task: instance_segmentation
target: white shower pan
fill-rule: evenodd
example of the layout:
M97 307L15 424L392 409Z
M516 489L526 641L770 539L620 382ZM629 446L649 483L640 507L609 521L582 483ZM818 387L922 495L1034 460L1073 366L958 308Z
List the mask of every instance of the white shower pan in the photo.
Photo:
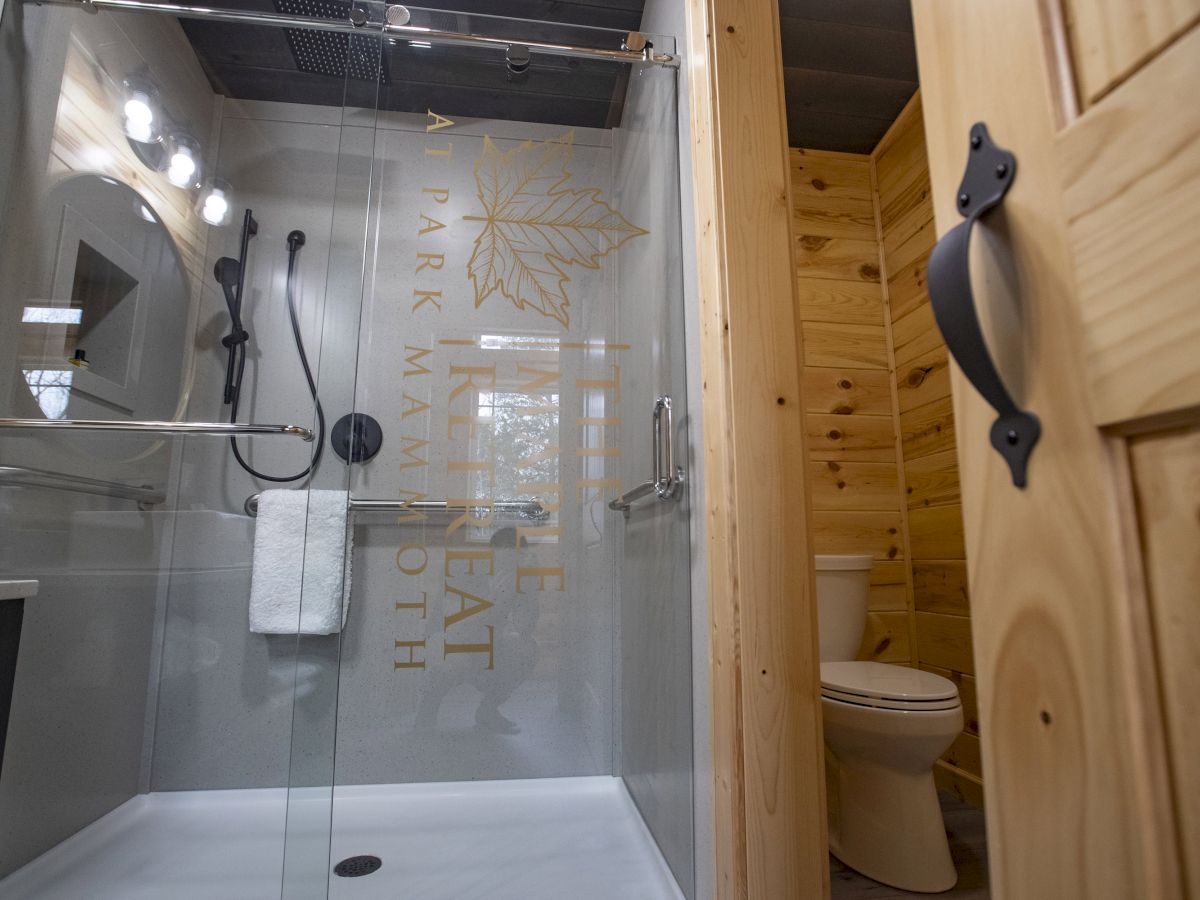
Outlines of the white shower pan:
M683 900L680 891L619 778L593 777L400 785L356 785L335 788L330 868L343 858L370 854L383 860L379 871L360 877L329 877L328 897L340 900L392 900L399 896L441 900L563 900ZM167 792L138 795L0 882L0 899L15 900L276 900L280 897L285 815L289 822L289 851L323 860L328 821L328 788L292 790L279 789ZM325 896L325 883L319 880L303 889L304 896Z

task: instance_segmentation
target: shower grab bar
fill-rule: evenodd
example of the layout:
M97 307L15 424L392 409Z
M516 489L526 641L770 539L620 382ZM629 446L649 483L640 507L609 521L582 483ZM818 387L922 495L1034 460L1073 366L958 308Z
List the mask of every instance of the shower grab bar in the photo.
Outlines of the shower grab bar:
M297 437L308 443L314 439L313 432L309 429L294 425L153 421L40 419L0 418L0 428L55 430L100 431L135 433L192 434L225 436L246 435L281 435Z
M400 500L358 498L350 497L349 502L350 511L361 512L368 511L426 513L460 513L468 511L496 512L529 520L540 521L549 518L550 514L538 500L496 500L489 504L460 504L442 500L405 502ZM252 517L257 516L260 493L249 495L244 504L245 513Z
M5 465L0 467L0 486L11 486L32 487L89 494L137 502L140 508L162 504L167 499L163 492L150 487L101 480L32 468Z
M678 495L678 490L684 479L683 469L677 465L675 460L672 403L670 396L663 395L655 401L652 416L652 441L653 477L651 481L644 482L608 503L609 509L622 512L627 518L633 502L653 493L661 500L675 499Z
M356 9L348 19L332 19L243 10L184 5L143 0L24 0L39 5L57 5L79 7L89 11L108 10L162 13L182 18L348 33L379 29L383 35L448 46L482 46L507 51L511 47L518 46L533 51L568 57L598 59L628 63L647 63L678 68L680 63L678 55L658 52L637 32L629 32L622 48L615 50L437 30L419 26L386 22L369 23L365 14Z

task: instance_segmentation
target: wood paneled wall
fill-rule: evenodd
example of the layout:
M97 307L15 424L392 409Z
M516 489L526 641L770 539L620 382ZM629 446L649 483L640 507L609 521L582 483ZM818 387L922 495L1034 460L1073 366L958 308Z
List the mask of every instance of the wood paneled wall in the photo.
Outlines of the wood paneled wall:
M892 663L912 663L911 597L904 506L901 500L900 473L886 312L881 289L880 248L869 156L793 149L790 153L798 309L803 338L803 378L807 443L806 471L811 490L816 553L868 553L875 558L867 629L859 656Z
M926 289L926 267L935 232L919 97L915 97L870 156L792 150L791 161L799 311L803 336L807 469L814 509L815 540L817 553L871 553L876 559L867 631L859 658L917 665L956 682L964 705L964 729L937 766L938 783L978 805L982 804L981 764L961 507L947 351L935 324Z
M936 326L925 285L927 261L936 237L919 95L907 106L873 154L883 259L883 284L894 344L894 366L903 477L910 534L915 658L919 666L951 679L958 685L964 708L964 729L938 765L939 782L977 804L982 804L980 748L961 504L947 350Z

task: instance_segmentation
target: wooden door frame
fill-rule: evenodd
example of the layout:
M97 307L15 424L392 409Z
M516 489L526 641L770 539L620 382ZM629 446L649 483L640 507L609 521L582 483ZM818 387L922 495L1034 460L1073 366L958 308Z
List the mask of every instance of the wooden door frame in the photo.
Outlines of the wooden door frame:
M697 245L705 472L704 489L709 568L715 897L754 900L793 900L828 897L829 882L810 501L802 467L805 457L800 380L801 360L790 221L791 209L779 19L775 1L687 0L687 61L690 90Z

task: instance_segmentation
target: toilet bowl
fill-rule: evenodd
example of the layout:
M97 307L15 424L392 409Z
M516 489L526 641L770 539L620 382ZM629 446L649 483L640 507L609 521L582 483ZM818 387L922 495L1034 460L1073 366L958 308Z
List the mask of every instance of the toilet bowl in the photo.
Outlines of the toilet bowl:
M816 561L823 714L825 734L830 851L853 869L878 881L909 891L938 892L952 888L958 879L951 857L932 772L935 761L951 744L963 725L962 708L954 682L932 673L910 667L855 660L865 625L872 558L864 556L818 556Z

